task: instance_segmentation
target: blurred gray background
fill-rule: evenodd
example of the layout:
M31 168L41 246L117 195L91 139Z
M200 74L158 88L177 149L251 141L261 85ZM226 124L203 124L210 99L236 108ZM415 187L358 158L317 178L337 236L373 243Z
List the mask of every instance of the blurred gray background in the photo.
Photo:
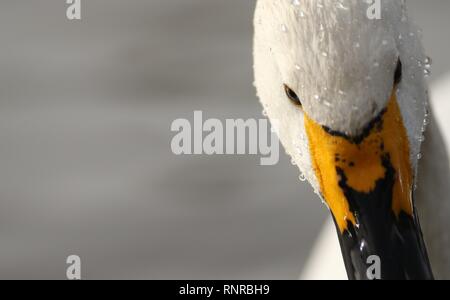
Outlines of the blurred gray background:
M2 0L0 6L0 167L0 279L65 279L66 257L73 254L81 256L83 279L294 279L298 277L327 212L308 186L297 181L298 171L289 162L283 151L281 162L274 167L261 167L257 156L174 156L170 151L171 122L177 118L193 119L193 110L203 110L206 118L261 118L261 110L252 85L252 19L254 0L82 0L82 21L70 22L65 17L66 3L62 0ZM408 0L411 13L423 29L426 48L434 60L433 82L450 71L450 17L450 0Z

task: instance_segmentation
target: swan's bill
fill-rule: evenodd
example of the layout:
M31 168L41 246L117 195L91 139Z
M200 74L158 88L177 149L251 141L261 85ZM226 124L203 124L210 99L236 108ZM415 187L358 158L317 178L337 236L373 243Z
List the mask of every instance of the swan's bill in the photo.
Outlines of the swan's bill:
M397 101L395 89L387 106L379 115L368 123L360 135L350 136L318 124L305 115L305 127L308 137L313 168L319 183L322 196L328 205L334 217L348 274L351 279L371 279L367 271L370 266L369 257L377 256L380 261L380 279L433 279L419 224L414 212L412 196L413 184L413 173L409 158L410 156L408 137Z

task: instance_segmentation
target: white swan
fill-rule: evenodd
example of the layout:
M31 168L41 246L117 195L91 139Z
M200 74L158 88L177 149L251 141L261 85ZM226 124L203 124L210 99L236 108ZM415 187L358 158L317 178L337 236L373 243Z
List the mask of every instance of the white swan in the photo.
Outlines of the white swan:
M259 0L256 7L254 48L255 68L255 85L264 108L272 122L276 122L280 140L303 174L330 209L338 234L342 256L338 256L337 237L333 249L325 249L326 255L319 252L330 238L325 236L319 244L311 263L313 271L304 273L306 278L316 278L328 272L329 277L342 278L343 268L339 269L343 256L347 275L352 279L370 279L368 259L376 255L381 261L380 279L433 279L428 252L437 278L448 278L448 236L450 209L447 201L449 180L448 163L438 128L433 118L427 119L427 90L424 78L429 64L418 37L418 30L409 22L404 1L389 0L382 1L382 20L371 19L368 13L370 6L366 1L350 0L333 1ZM424 126L430 124L423 150L425 158L420 161ZM422 237L418 214L422 224L428 251ZM415 209L413 197L419 207L419 212ZM420 187L412 193L415 183ZM325 235L329 235L331 230L325 230ZM328 264L314 263L324 261Z

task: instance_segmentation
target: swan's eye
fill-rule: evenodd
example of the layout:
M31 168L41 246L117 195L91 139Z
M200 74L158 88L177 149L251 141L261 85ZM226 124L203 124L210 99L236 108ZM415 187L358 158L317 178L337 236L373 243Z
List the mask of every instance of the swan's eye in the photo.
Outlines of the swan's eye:
M397 65L394 77L394 84L397 85L401 82L402 78L402 63L400 59L399 58Z
M301 106L302 104L299 98L295 92L290 88L286 85L284 85L285 92L287 96L293 104L298 105L296 106Z

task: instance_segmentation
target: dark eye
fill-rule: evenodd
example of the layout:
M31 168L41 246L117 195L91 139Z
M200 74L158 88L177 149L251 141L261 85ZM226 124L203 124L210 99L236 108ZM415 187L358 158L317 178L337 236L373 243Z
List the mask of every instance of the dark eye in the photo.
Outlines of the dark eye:
M402 63L400 59L399 58L397 65L394 77L394 84L397 85L401 82L402 78Z
M299 98L295 92L290 88L286 85L284 85L285 92L287 96L294 105L301 106L302 104Z

